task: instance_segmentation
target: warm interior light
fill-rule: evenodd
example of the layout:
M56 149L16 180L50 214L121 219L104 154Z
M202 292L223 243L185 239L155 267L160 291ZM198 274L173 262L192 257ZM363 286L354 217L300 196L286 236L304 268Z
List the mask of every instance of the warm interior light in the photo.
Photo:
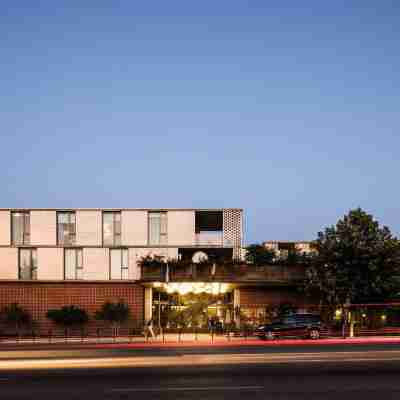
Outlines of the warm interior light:
M173 282L169 283L164 283L160 285L170 294L173 293L179 293L180 295L184 295L190 293L200 294L201 293L207 293L215 295L221 294L226 292L228 288L227 285L228 284L216 282Z
M340 317L342 314L342 310L341 309L337 309L335 312L336 317Z

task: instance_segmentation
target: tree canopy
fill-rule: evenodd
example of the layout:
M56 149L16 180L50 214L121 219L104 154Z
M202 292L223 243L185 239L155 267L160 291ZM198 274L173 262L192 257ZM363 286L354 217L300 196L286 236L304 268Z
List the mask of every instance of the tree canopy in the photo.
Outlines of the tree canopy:
M56 309L48 310L46 315L48 319L52 320L56 324L65 327L65 328L77 326L81 326L87 323L89 319L87 312L74 305L65 306L60 309Z
M269 249L262 245L258 244L252 244L246 247L246 252L245 256L246 262L256 265L266 265L271 264L274 260L276 256L275 251L271 249Z
M31 317L29 313L24 309L16 303L13 303L4 307L2 310L2 314L6 323L11 325L12 324L14 325L17 331L18 331L21 326L29 324L31 321Z
M311 264L307 271L305 285L306 291L311 294L318 295L325 304L338 305L343 305L349 302L354 303L359 302L380 301L394 294L399 285L398 277L400 269L400 242L394 237L386 226L381 227L377 221L363 210L359 208L349 212L333 226L326 228L324 232L319 232L317 240L314 242L316 253L311 260Z
M119 325L128 320L130 311L129 306L121 300L116 303L108 302L104 303L101 309L95 313L95 317L97 320L101 320L109 322L113 325Z

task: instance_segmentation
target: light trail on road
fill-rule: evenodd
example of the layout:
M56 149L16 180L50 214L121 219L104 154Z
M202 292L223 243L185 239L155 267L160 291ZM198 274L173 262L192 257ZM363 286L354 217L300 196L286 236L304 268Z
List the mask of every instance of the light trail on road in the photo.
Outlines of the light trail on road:
M327 363L339 362L352 363L372 362L400 361L400 350L381 350L383 351L361 352L335 352L323 353L319 352L299 353L247 354L186 354L171 356L143 356L121 357L78 358L36 359L0 360L0 371L15 370L62 369L115 368L131 367L129 368L142 367L181 366L233 365L250 364Z

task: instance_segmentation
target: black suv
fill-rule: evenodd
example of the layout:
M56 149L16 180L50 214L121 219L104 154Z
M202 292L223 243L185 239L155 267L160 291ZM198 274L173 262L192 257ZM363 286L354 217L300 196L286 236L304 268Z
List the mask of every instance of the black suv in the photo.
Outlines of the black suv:
M255 335L264 340L269 339L273 339L279 337L305 337L313 339L319 339L321 334L321 321L319 315L311 314L293 314L284 317L278 320L275 320L270 324L259 326L255 331Z

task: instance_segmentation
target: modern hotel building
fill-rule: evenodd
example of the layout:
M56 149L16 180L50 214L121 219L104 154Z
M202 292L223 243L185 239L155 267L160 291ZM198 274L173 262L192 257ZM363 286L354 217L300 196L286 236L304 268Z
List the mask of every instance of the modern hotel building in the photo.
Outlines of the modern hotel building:
M85 309L91 314L98 310L104 302L122 300L129 305L133 319L140 323L152 317L159 304L161 291L165 296L177 292L206 292L218 294L225 293L224 302L220 307L229 306L255 316L263 312L265 305L279 303L288 299L301 303L301 299L293 289L302 275L302 271L275 266L252 268L235 275L215 265L204 273L193 267L200 259L221 260L237 260L240 264L243 236L243 222L242 209L224 209L0 209L0 308L15 301L28 310L41 329L48 329L50 322L45 318L47 310L73 304ZM147 269L141 266L140 260L147 256L159 256L167 260L190 260L190 268L176 266L172 268Z

